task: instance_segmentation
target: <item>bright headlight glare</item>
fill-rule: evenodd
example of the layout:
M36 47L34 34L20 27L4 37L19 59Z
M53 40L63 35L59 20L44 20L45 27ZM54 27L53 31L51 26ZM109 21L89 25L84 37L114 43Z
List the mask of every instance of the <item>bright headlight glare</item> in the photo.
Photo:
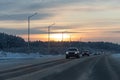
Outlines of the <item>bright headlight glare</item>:
M75 52L76 55L78 52Z
M68 54L68 52L65 53Z

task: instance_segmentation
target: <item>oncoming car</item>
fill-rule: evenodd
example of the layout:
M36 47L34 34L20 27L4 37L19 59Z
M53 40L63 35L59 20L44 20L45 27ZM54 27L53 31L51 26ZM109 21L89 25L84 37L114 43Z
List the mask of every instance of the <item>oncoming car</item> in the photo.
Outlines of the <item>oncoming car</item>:
M66 59L70 58L71 57L80 58L79 50L77 48L73 47L69 48L66 52Z

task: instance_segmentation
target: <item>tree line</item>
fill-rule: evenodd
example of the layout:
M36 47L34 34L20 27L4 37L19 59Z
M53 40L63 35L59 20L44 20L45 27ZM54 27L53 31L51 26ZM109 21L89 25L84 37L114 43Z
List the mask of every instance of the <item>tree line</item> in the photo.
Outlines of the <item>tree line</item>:
M77 41L67 42L68 41L64 42L52 42L51 40L50 44L50 48L51 54L61 54L65 52L66 49L67 51L67 48L71 47L75 47L79 48L80 51L88 49L87 50L93 51L91 52L97 51L101 51L120 52L120 45L118 44L113 43L109 42L81 42ZM22 38L18 36L10 35L9 35L5 33L0 33L0 50L4 51L17 52L23 52L27 53L28 51L28 42L26 41ZM48 42L37 41L33 41L31 42L30 43L30 47L29 51L32 52L38 52L43 54L47 54L48 52L47 53L48 49Z

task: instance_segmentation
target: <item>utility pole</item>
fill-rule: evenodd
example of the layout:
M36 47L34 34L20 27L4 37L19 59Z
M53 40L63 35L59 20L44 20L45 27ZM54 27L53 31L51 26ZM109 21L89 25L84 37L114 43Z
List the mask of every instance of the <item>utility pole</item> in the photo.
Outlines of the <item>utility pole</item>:
M50 52L50 26L48 26L48 55Z
M64 36L64 32L62 32L62 42L63 44Z
M71 34L70 36L70 48L71 46Z
M54 23L48 26L48 54L50 54L50 28L54 25L56 24Z
M30 49L30 21L31 17L35 16L37 13L33 13L35 14L28 16L28 53Z

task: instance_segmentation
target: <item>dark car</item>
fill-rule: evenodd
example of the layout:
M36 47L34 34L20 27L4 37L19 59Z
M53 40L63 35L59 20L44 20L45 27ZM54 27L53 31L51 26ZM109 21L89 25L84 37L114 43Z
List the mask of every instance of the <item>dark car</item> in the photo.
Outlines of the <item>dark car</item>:
M82 52L82 56L90 56L90 52L87 50Z
M71 57L80 58L79 51L77 48L73 47L69 48L66 52L66 59L67 59Z

